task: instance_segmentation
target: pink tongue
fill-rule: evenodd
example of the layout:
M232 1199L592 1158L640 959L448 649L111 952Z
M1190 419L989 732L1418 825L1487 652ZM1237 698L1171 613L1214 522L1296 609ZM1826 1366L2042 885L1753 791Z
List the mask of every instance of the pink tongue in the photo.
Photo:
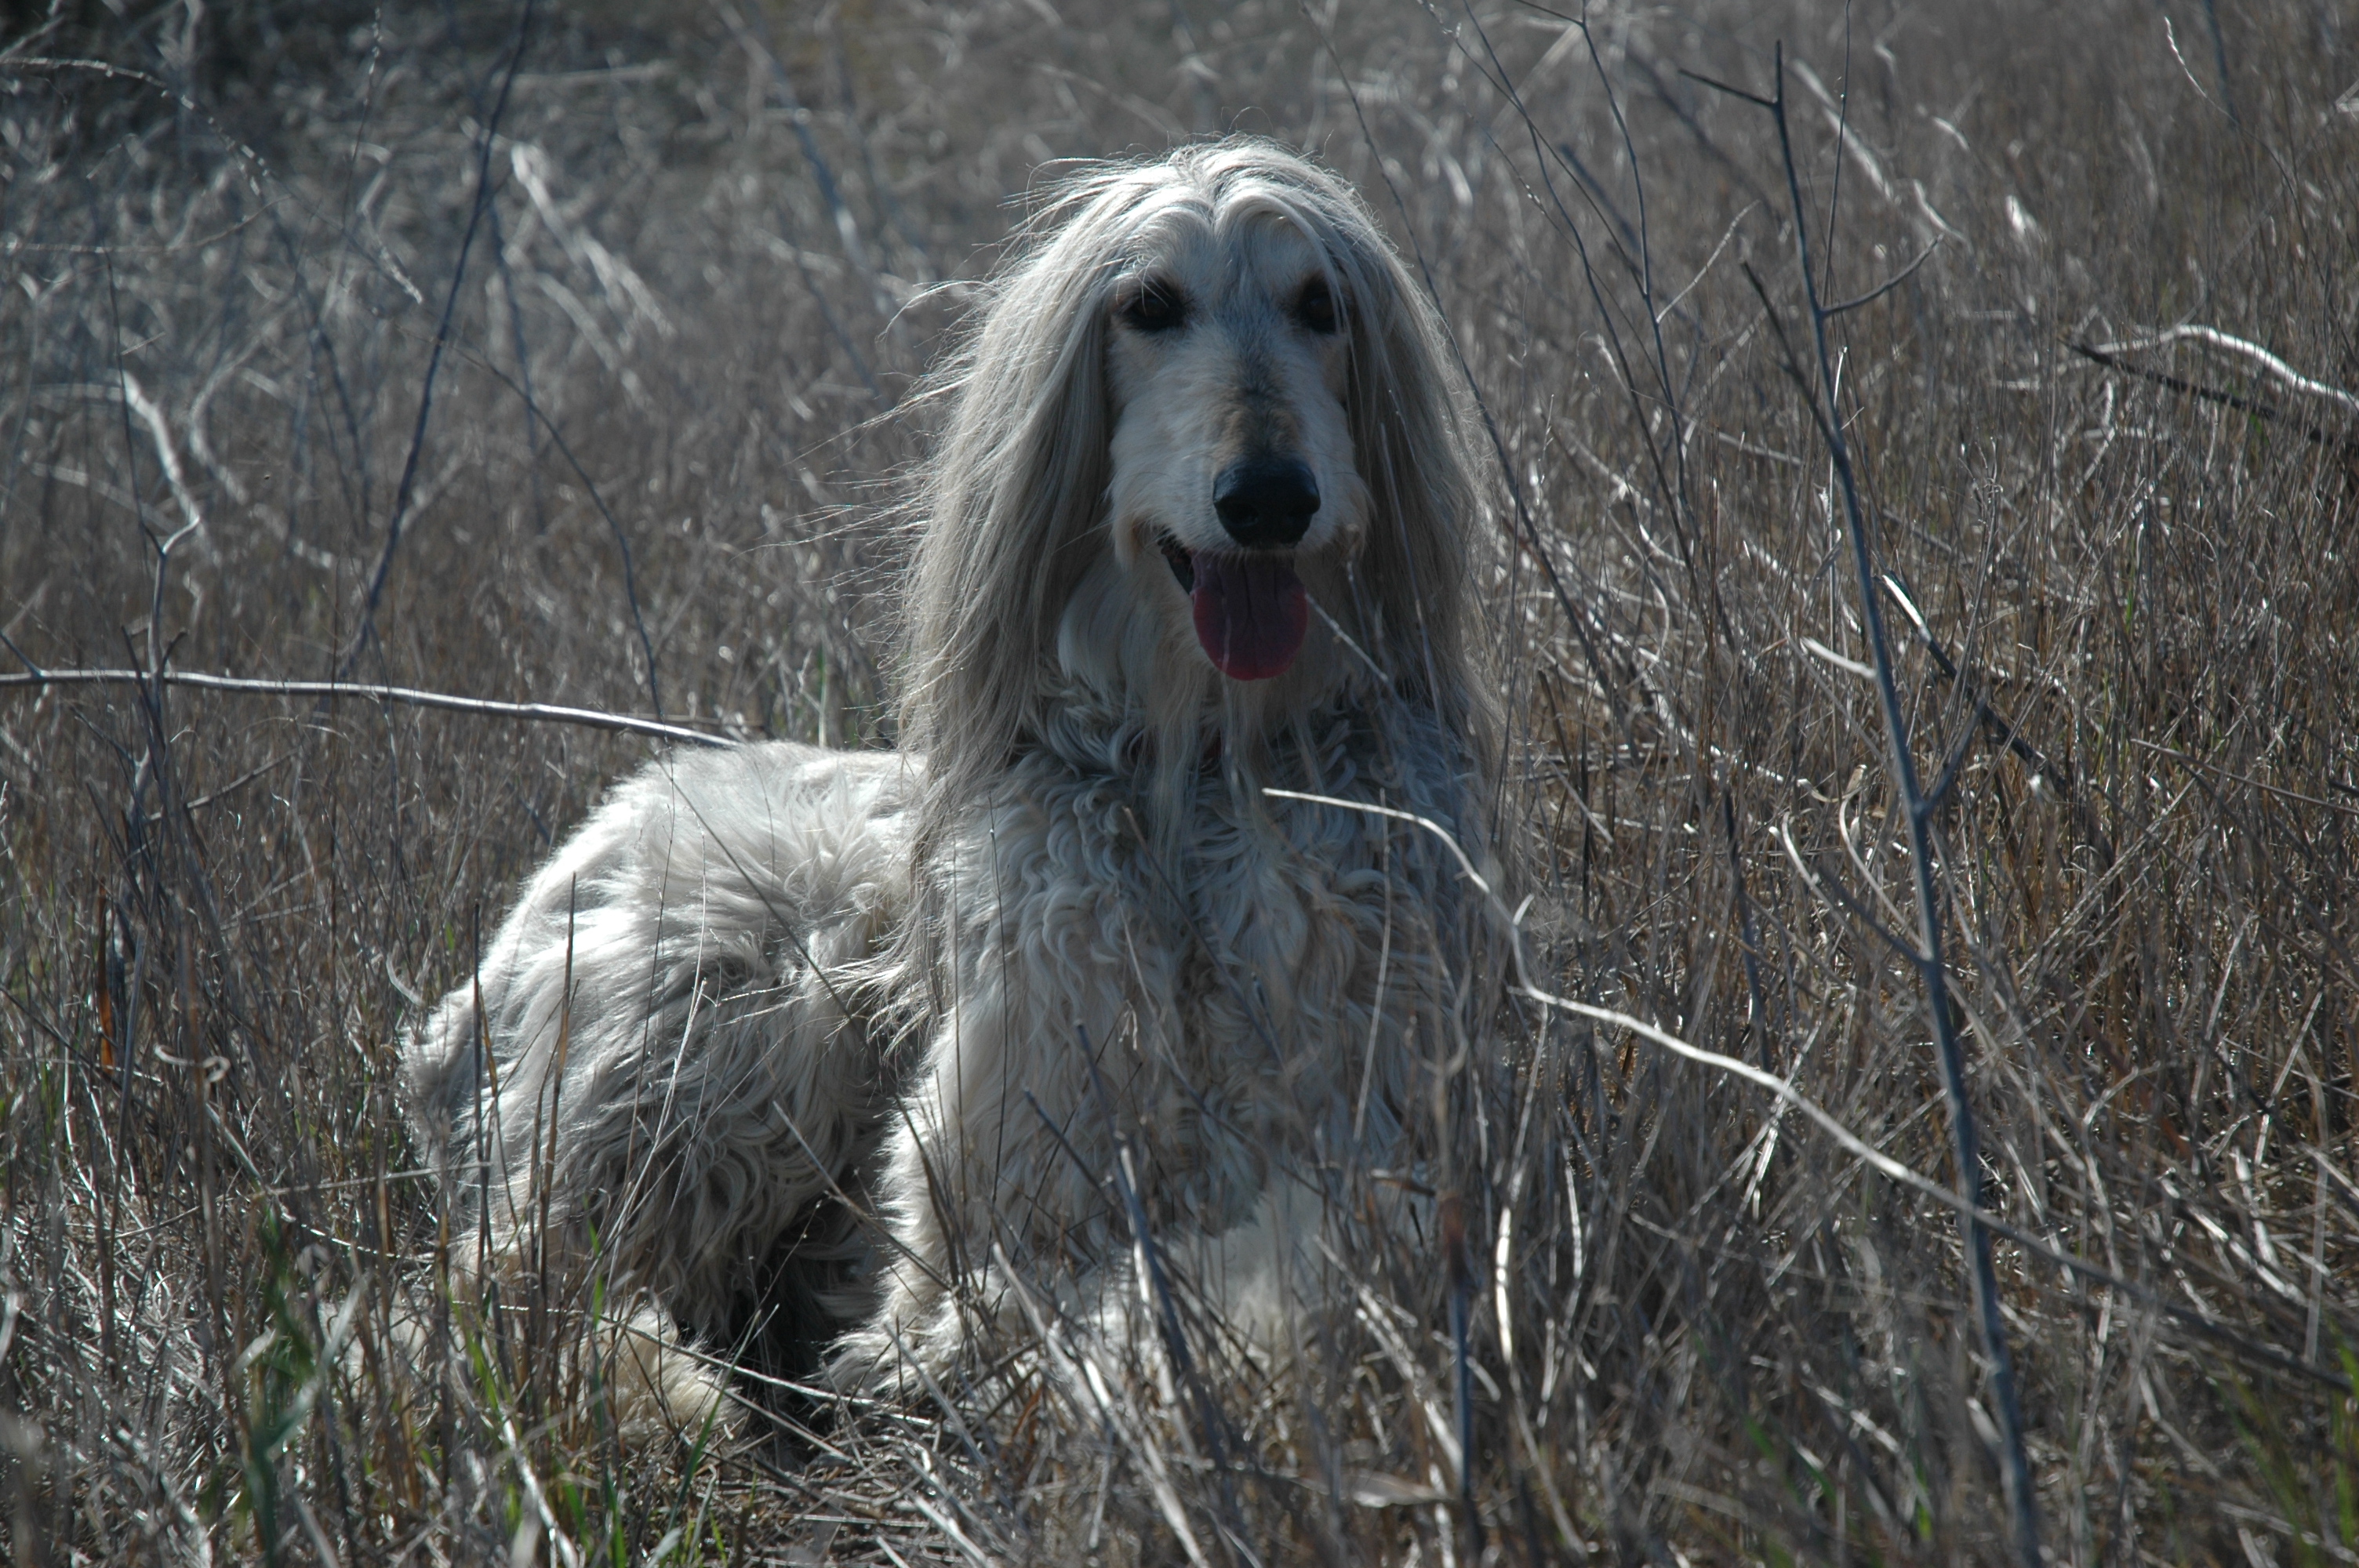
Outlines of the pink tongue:
M1191 595L1194 627L1203 650L1223 673L1236 680L1260 680L1281 675L1297 656L1306 633L1309 617L1308 595L1292 568L1285 560L1264 557L1227 557L1198 553L1193 559L1194 581Z

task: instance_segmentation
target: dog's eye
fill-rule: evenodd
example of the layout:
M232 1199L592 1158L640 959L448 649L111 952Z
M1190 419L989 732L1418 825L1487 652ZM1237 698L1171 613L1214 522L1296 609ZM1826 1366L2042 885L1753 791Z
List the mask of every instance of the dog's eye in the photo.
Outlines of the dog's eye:
M1121 314L1125 321L1136 330L1148 334L1158 334L1175 330L1185 324L1187 312L1185 297L1173 286L1160 279L1152 279L1144 284L1134 297L1121 308Z
M1294 314L1298 321L1308 330L1323 335L1334 333L1338 328L1338 318L1333 296L1324 277L1314 277L1305 285L1296 303Z

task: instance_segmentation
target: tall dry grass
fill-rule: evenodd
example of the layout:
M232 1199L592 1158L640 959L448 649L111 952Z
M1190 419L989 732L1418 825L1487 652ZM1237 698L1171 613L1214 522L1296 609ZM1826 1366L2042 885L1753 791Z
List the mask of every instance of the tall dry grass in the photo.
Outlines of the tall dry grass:
M2332 4L1592 5L1584 27L1538 5L1114 5L299 6L12 7L0 83L0 626L14 669L125 667L364 681L636 713L731 732L887 743L893 481L929 427L911 393L1042 165L1245 128L1311 146L1359 182L1443 304L1492 449L1493 622L1516 748L1506 803L1535 850L1534 981L1779 1076L1891 1160L1954 1186L1900 821L1815 386L1785 171L1768 117L1697 76L1767 94L1779 41L1815 276L1829 329L1917 765L1932 789L1936 883L1995 1251L2045 1551L2070 1563L2347 1562L2359 1548L2359 1181L2353 835L2359 810L2359 23ZM549 1374L448 1292L447 1238L389 1098L396 1032L457 981L505 891L646 741L361 700L228 696L155 684L0 688L0 1510L16 1560L559 1561L1970 1561L2014 1559L1958 1217L1757 1087L1623 1029L1517 999L1465 1083L1456 1235L1393 1237L1319 1353L1271 1380L1198 1343L1209 1400L1119 1379L1096 1409L1050 1378L1011 1403L851 1413L811 1436L636 1453L563 1420ZM423 1366L392 1324L436 1325Z

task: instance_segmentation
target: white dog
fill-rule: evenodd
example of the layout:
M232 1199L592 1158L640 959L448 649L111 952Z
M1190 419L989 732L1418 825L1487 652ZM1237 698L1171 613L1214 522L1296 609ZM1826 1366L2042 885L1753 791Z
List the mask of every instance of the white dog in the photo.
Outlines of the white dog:
M1484 859L1492 722L1471 654L1471 471L1434 313L1346 184L1270 143L1235 139L1072 179L1028 228L943 388L948 422L919 496L897 752L837 752L783 743L666 758L616 790L527 885L475 970L404 1044L412 1121L440 1163L453 1216L512 1274L558 1257L599 1271L610 1309L776 1371L824 1366L838 1388L888 1389L908 1370L940 1375L1021 1300L1102 1323L1142 1297L1138 1262L1154 1258L1234 1318L1285 1297L1348 1173L1414 1162L1442 1083L1492 1004L1495 931L1436 827ZM719 1383L664 1373L671 1412L692 1416Z

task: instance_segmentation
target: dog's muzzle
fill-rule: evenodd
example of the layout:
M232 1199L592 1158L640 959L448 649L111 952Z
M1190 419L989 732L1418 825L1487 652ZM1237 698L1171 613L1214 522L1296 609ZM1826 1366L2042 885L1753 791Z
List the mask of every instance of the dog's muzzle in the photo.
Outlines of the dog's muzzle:
M1298 656L1309 627L1309 600L1293 564L1293 548L1305 536L1321 503L1318 483L1308 465L1296 459L1258 455L1230 465L1216 480L1212 503L1224 530L1239 549L1190 550L1168 532L1156 541L1180 586L1190 600L1194 631L1209 660L1228 677L1242 681L1269 679L1285 672Z

